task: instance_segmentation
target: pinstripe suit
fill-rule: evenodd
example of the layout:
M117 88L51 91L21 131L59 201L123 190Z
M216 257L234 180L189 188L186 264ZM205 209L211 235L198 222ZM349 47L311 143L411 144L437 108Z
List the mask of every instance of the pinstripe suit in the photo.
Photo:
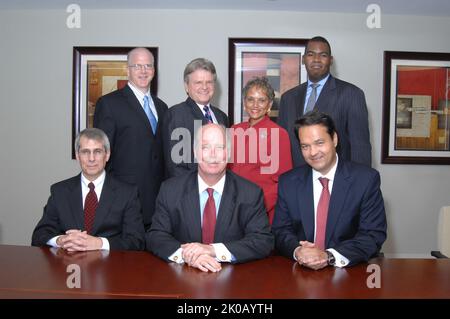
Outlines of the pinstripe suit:
M371 167L371 151L370 136L368 122L368 113L363 90L352 84L338 79L330 75L321 92L315 105L315 109L330 115L334 121L339 138L339 143L337 151L341 159L361 163ZM299 147L298 137L294 131L294 124L296 120L303 115L303 108L305 101L307 86L306 82L284 93L281 98L279 110L278 124L287 130L290 137L293 162L295 168L305 163Z

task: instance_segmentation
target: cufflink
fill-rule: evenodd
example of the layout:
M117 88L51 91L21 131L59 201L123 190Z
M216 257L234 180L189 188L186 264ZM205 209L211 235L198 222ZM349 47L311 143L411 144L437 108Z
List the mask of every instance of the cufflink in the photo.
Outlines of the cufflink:
M345 261L343 260L340 261L340 262L343 267L345 265Z
M176 261L178 260L178 256L174 256L173 260L174 258L174 261Z
M224 255L222 255L221 258L224 262L226 260L226 256Z

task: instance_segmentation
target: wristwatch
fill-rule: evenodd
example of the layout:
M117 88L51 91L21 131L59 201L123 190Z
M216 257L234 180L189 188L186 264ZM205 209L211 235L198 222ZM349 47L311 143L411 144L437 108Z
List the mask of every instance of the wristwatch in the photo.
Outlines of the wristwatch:
M327 255L328 255L327 260L327 264L330 266L334 266L335 264L335 258L333 254L329 251L326 251Z

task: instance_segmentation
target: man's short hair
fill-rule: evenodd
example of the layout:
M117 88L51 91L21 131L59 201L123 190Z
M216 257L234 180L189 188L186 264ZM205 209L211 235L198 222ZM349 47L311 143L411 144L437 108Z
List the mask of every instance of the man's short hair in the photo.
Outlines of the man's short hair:
M311 42L319 42L324 43L328 46L329 52L330 57L331 55L331 47L328 41L324 37L320 36L316 36L307 41L305 52L307 52L308 46L310 43Z
M80 149L80 141L81 137L84 137L90 140L94 140L102 143L104 150L108 153L110 150L110 144L109 140L107 136L104 132L103 130L96 128L87 128L83 130L77 135L74 145L76 154L77 153L78 153Z
M129 51L127 55L127 62L129 65L131 58L131 57L135 52L143 50L143 51L147 51L153 60L154 60L154 57L152 52L148 49L144 47L136 47Z
M334 122L331 117L327 114L319 111L310 111L305 114L296 121L294 127L295 136L298 138L299 129L302 127L316 125L322 125L327 129L327 133L333 138L336 133L336 130Z
M187 83L189 82L189 75L194 72L198 70L202 70L209 71L213 76L215 82L217 78L216 69L214 65L210 60L203 58L196 58L187 64L184 71L184 82Z

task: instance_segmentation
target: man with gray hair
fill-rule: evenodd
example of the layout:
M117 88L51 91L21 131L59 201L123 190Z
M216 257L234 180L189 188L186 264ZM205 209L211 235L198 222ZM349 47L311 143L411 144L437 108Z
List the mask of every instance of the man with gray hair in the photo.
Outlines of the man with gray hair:
M89 128L80 132L75 141L76 158L82 170L81 174L55 184L51 186L51 193L41 219L38 223L32 235L32 245L59 247L70 252L94 250L142 250L144 246L144 226L136 187L117 180L105 171L105 166L110 157L110 143L107 136L102 130L95 128Z
M198 162L198 169L170 179L163 183L157 198L156 209L150 230L146 234L147 249L168 262L183 263L206 272L216 272L221 270L221 262L241 263L267 257L273 248L274 242L264 204L262 190L256 185L226 169L229 149L229 139L223 126L215 124L207 124L198 128L195 138L195 155Z
M162 137L167 177L179 176L185 173L196 169L197 165L194 161L193 149L193 138L196 127L210 123L221 124L227 127L229 124L227 115L218 108L210 104L212 100L215 92L215 87L217 76L214 64L209 60L202 58L193 59L185 68L184 73L184 84L185 90L188 96L185 101L173 106L166 112L162 121Z

